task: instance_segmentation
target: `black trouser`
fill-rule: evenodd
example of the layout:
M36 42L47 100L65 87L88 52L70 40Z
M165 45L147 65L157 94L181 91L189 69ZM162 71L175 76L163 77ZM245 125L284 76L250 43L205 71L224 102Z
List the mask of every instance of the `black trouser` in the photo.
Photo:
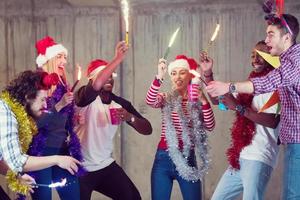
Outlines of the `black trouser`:
M96 191L101 193L115 200L140 200L141 198L139 192L133 183L126 174L120 166L114 162L105 168L94 172L89 172L84 176L79 178L80 186L80 194L81 200L90 200L92 191Z
M10 200L9 196L8 196L2 188L0 185L0 199L3 200Z

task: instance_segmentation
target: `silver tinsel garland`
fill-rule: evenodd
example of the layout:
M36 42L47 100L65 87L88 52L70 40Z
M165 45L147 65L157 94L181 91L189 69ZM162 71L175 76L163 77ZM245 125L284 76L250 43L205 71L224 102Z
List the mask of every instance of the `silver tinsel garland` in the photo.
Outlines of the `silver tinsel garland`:
M182 178L188 181L193 181L202 180L203 176L206 174L209 167L210 160L208 154L208 149L207 136L202 123L203 120L201 106L200 102L188 102L187 110L190 115L190 120L185 116L182 109L182 97L175 93L172 93L167 95L166 101L163 109L166 125L166 140L167 142L169 155L174 163L179 174ZM178 139L176 131L173 125L171 116L172 110L177 112L181 122L182 130L182 135L183 147L182 152L178 147ZM195 150L196 155L199 159L196 166L189 166L188 159L192 150Z

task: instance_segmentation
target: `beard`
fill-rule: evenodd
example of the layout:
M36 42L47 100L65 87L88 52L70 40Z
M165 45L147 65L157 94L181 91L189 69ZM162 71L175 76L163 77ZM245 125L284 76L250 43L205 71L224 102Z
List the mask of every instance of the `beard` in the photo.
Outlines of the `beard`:
M25 108L26 111L28 115L34 119L37 119L38 118L34 113L31 108L31 104L30 103L26 103Z

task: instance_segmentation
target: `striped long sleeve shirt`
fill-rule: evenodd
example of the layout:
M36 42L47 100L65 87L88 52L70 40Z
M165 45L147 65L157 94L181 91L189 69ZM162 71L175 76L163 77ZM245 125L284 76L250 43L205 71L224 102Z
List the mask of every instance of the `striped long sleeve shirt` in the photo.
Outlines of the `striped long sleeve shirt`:
M165 137L166 129L165 114L163 110L165 94L163 93L159 93L160 85L159 81L156 78L152 83L152 84L147 93L146 102L148 105L154 108L161 108L162 112L161 139L158 145L159 150L160 149L167 149L167 145ZM211 131L214 129L215 125L214 115L209 103L202 106L203 118L203 123L206 130ZM182 138L181 140L182 128L181 121L178 115L179 114L174 111L172 111L171 116L172 121L176 131L179 142L179 147L182 147ZM187 118L191 118L187 110L187 107L188 99L183 99L182 102L182 107L183 113Z

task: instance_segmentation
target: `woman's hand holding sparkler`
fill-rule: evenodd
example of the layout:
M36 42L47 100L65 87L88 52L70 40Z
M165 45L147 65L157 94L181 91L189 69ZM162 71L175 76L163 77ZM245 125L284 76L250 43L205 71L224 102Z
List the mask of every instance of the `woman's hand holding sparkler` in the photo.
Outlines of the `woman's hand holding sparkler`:
M74 97L73 93L69 91L70 92L66 92L61 99L55 106L55 108L57 111L58 112L63 108L69 104L73 101Z
M156 78L162 81L167 71L167 61L165 59L161 58L160 60L159 58L158 67L158 72L156 77L158 77Z

